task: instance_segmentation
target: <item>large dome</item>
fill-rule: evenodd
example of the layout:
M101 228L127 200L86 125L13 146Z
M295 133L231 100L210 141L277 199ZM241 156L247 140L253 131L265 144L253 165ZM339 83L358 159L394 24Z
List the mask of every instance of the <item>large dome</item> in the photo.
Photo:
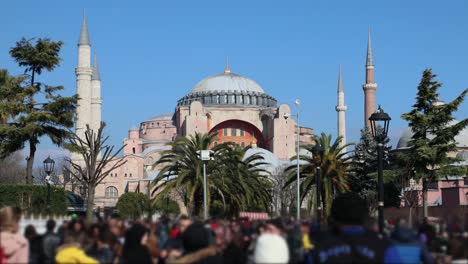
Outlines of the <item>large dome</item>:
M251 92L264 93L264 91L257 82L253 80L243 76L237 74L229 73L220 74L206 78L201 81L192 89L191 93L211 92L216 91L222 91L229 92L227 91L238 92Z

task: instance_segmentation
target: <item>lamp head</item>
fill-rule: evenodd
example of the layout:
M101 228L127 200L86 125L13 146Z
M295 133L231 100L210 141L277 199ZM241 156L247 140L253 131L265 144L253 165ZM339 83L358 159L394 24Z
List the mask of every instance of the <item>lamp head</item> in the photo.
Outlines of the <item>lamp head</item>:
M286 121L289 117L289 114L288 113L284 113L283 116L283 117Z
M295 102L296 107L300 106L301 102L300 99L296 99Z

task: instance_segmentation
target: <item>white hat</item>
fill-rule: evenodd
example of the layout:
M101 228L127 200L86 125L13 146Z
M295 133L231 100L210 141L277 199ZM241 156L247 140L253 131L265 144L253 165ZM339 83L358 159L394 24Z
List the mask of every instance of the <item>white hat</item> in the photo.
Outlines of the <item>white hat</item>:
M254 262L258 264L263 263L289 263L289 250L286 242L284 238L279 235L273 234L263 234L259 236L256 244L254 254Z

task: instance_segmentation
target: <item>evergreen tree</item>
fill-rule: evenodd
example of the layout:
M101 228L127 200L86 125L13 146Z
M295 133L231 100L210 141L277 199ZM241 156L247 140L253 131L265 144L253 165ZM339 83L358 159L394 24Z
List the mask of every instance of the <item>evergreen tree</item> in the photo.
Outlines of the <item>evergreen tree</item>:
M6 124L0 125L0 138L2 141L0 152L0 158L4 157L17 150L24 148L24 143L29 142L29 156L27 157L26 178L26 183L32 183L32 173L35 154L36 150L42 136L46 136L50 138L53 143L60 146L70 135L67 129L73 126L73 119L78 98L76 95L71 97L62 97L56 93L64 89L63 86L50 86L37 81L37 75L40 75L44 70L51 71L57 67L60 61L59 52L63 43L61 41L55 42L47 38L41 39L27 39L23 38L10 50L10 54L20 66L25 67L25 75L19 78L23 78L22 87L20 90L16 89L12 95L13 100L0 101L0 109L7 109L11 119Z
M354 154L352 160L352 167L349 179L350 188L353 192L357 193L364 199L372 203L377 194L377 181L375 172L377 172L377 159L378 155L377 150L377 143L372 134L366 126L365 128L361 129L361 135L359 143L355 147ZM388 165L388 158L386 154L391 147L389 145L388 147L389 139L388 136L384 141L384 165ZM382 129L379 126L378 129Z
M459 96L449 103L443 104L441 102L438 91L442 84L433 79L437 76L430 69L426 69L419 84L416 99L416 103L412 106L412 110L402 115L403 119L409 122L409 126L412 130L413 134L412 138L408 144L409 150L402 155L407 161L417 178L422 180L423 205L424 209L424 217L428 216L427 207L427 199L428 183L436 181L446 171L454 172L446 169L458 159L447 156L447 154L456 150L456 144L454 137L463 129L468 125L468 118L456 123L453 114L458 108L463 101L468 89L465 89Z

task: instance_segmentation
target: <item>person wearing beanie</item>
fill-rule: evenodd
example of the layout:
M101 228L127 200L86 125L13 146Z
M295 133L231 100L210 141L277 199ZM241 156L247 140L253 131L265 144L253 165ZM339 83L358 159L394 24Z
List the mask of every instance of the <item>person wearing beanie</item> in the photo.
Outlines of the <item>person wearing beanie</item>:
M284 238L277 234L270 233L266 233L259 236L255 246L254 255L254 263L258 264L267 263L288 263L290 258L288 246Z
M401 257L398 252L393 247L389 239L382 236L375 232L365 229L364 226L369 213L366 201L357 194L350 192L341 194L334 199L331 209L331 223L334 227L332 232L320 236L316 242L316 247L309 254L307 258L307 263L401 263Z

